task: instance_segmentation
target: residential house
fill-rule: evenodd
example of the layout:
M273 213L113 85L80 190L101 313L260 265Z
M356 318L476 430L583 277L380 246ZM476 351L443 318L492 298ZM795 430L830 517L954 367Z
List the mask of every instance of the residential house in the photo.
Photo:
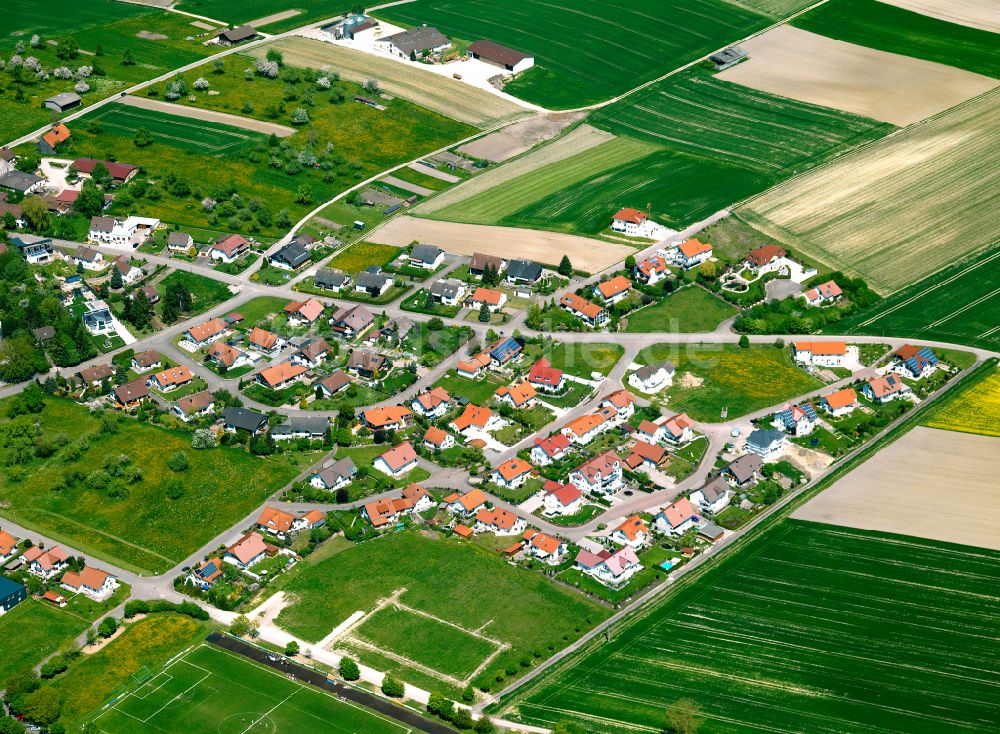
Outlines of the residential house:
M91 177L96 166L101 164L106 169L114 185L120 185L130 182L139 172L139 167L134 165L84 157L75 160L71 165L81 176Z
M562 483L548 479L543 486L543 496L542 503L543 515L550 517L555 516L571 516L581 512L585 504L582 492L574 485L570 483Z
M137 290L132 292L128 297L130 298L134 297L136 293L141 292L147 299L151 306L159 302L160 296L154 285L148 284Z
M268 258L272 266L276 268L288 271L294 271L311 261L311 257L308 249L301 244L296 242L289 242Z
M585 493L601 496L605 496L613 494L624 487L622 465L622 461L614 450L609 450L579 465L569 473L569 482Z
M93 216L91 222L88 238L91 242L123 248L129 247L134 248L143 244L149 236L160 224L160 220L154 218L131 216L121 221L111 217Z
M410 59L424 54L424 52L437 53L451 48L451 41L438 30L432 26L420 25L405 31L374 39L374 47L379 50L404 59Z
M776 412L772 420L772 426L793 436L802 436L809 435L815 429L818 418L814 408L810 403L805 402L796 405L786 404L781 410Z
M0 176L0 187L23 194L26 196L39 191L43 189L45 185L45 179L32 173L24 172L16 169Z
M59 123L55 125L38 140L36 144L37 151L42 155L48 156L55 155L59 146L71 137L71 133L65 124Z
M607 587L614 589L620 588L626 584L630 578L642 568L634 549L626 545L614 552L604 549L596 553L586 550L581 550L576 557L574 567L591 576Z
M402 476L417 466L417 456L413 447L409 442L405 442L395 447L375 459L374 466L377 470L395 478Z
M783 432L771 429L756 429L748 435L745 445L745 450L764 459L770 459L781 453L787 444L786 436Z
M220 235L215 241L210 250L210 257L214 260L219 260L226 264L231 263L239 259L250 252L250 244L245 238L237 234Z
M321 269L314 275L314 287L339 293L343 290L352 288L353 279L350 275L330 269Z
M786 256L786 251L778 245L772 244L768 244L751 250L744 259L744 267L753 272L757 272L769 270Z
M349 377L343 370L338 369L333 371L330 375L324 377L316 383L323 397L328 399L333 397L343 390L347 389L352 384Z
M605 396L600 405L602 411L613 410L612 421L619 422L627 420L634 414L635 408L635 398L626 389L621 389Z
M507 263L504 259L498 256L481 253L475 253L471 259L468 267L470 275L477 279L481 279L483 274L487 267L491 267L498 274L505 270Z
M356 305L338 308L329 320L329 324L336 335L346 339L351 339L369 329L374 322L374 317L367 308L360 304Z
M9 560L13 558L17 551L17 540L11 534L6 531L0 530L0 564L6 564Z
M366 503L362 509L362 515L376 528L383 528L397 523L404 514L422 512L434 506L433 499L427 490L416 484L411 484L406 487L398 498L383 498Z
M439 280L432 284L429 291L432 299L446 306L459 306L466 293L466 286L462 281L455 279L450 278Z
M371 430L401 430L412 422L412 412L404 406L382 406L363 411L362 418L364 425Z
M487 433L498 430L507 424L500 415L493 412L490 408L476 405L472 403L467 403L462 414L451 421L448 425L456 432L467 437L474 437L483 432Z
M565 386L565 378L562 370L553 367L547 358L542 357L530 368L527 378L528 382L538 391L550 393L561 393Z
M86 386L96 387L101 385L103 381L112 378L116 372L109 364L99 364L89 367L83 368L76 373L76 377Z
M807 305L813 306L817 306L839 300L842 296L842 289L832 280L823 283L815 287L808 289L801 294Z
M634 435L639 439L651 443L658 443L664 440L664 430L661 425L649 420L642 420L636 427Z
M351 354L346 365L348 372L367 379L371 379L385 371L388 366L388 360L382 355L366 349L355 349Z
M351 483L358 470L351 458L344 458L336 461L331 465L312 475L310 479L310 485L318 489L335 491L347 486Z
M209 347L206 353L206 358L217 365L226 369L236 369L253 364L253 361L249 355L237 349L222 341L217 341Z
M503 309L507 301L507 295L502 292L478 286L471 296L465 301L465 305L474 309L481 310L482 306L485 304L490 312L496 312Z
M136 407L150 397L146 381L142 377L115 387L113 391L116 406L121 409L130 409Z
M509 337L498 341L489 348L488 353L491 360L490 366L496 369L504 367L520 359L523 351L523 343L512 337Z
M255 531L246 534L231 546L225 549L223 556L223 561L231 564L242 570L248 570L265 558L276 554L278 549L274 546L266 543L260 533Z
M443 501L446 509L449 513L468 517L473 515L486 506L487 502L487 497L481 489L475 488L461 494L457 492L445 497Z
M795 341L793 345L793 354L795 361L802 364L829 367L842 367L847 358L848 354L846 341Z
M173 406L174 411L184 422L188 422L194 418L210 414L214 410L215 404L215 399L209 391L205 390L179 399Z
M675 366L670 360L662 360L641 367L630 374L627 380L631 386L644 393L650 394L655 393L671 385L675 374Z
M726 481L735 486L741 488L754 486L762 477L763 457L758 453L747 453L733 461L723 469L722 474Z
M612 231L635 237L644 235L649 215L645 212L631 208L626 207L619 210L613 217L611 225Z
M115 321L106 302L99 300L88 302L82 320L85 327L92 335L97 336L115 333Z
M862 387L862 392L867 399L880 403L885 403L895 399L906 398L913 392L910 388L896 373L888 373L887 375L870 378Z
M527 462L519 458L515 457L500 464L494 468L491 474L491 481L496 485L512 489L523 486L531 476L533 470L531 465Z
M444 260L444 251L435 246L424 244L416 244L412 248L408 256L409 264L413 267L432 271L441 266Z
M453 402L453 400L449 393L443 387L434 387L418 395L411 403L414 412L426 418L432 419L441 417L446 413Z
M248 344L256 350L265 354L271 355L279 351L285 346L285 342L276 334L267 330L255 326L250 332L248 336Z
M571 444L570 440L564 433L557 433L545 439L535 439L535 444L530 452L531 460L538 466L545 466L560 460L565 456Z
M654 518L654 524L658 532L669 535L680 535L698 524L701 520L696 510L688 498L681 497L660 511Z
M512 386L502 386L495 391L496 396L500 402L514 408L530 408L537 404L537 394L535 390L529 382L523 382Z
M282 311L287 315L289 325L293 327L306 326L312 325L320 316L324 310L324 304L315 298L310 298L303 302L298 302L294 301L287 304Z
M440 451L448 449L456 445L455 438L449 433L432 425L427 430L423 437L423 441L426 448L433 451Z
M3 175L15 169L16 165L16 157L12 150L9 147L5 146L0 148L0 175Z
M530 285L536 283L540 278L542 274L542 266L535 262L526 260L512 260L508 262L505 281L512 285Z
M482 374L484 370L492 364L492 358L486 353L481 353L467 360L459 361L456 366L456 373L461 377L468 379L478 379Z
M385 294L392 286L393 282L391 278L382 272L375 265L375 269L370 268L358 274L355 283L354 291L365 294L373 298L377 298Z
M293 363L308 368L315 368L320 366L327 357L331 349L330 345L325 339L319 338L310 339L301 345L298 351L294 352L290 358Z
M561 563L567 550L567 544L555 537L533 529L529 529L524 534L526 553L531 556L549 565L556 565Z
M632 285L631 281L623 276L619 275L594 286L593 290L595 297L599 298L607 306L613 305L627 298Z
M562 427L559 431L572 443L583 445L587 444L600 434L614 426L613 417L613 411L607 410L580 416L572 420Z
M274 440L296 440L300 439L319 440L323 439L330 424L330 419L326 416L289 416L285 423L276 426L270 431Z
M133 355L131 362L131 367L137 374L160 368L163 363L163 358L160 352L153 350L147 350Z
M148 385L163 392L168 392L188 384L195 378L188 366L181 366L173 367L156 373L147 380Z
M21 554L27 566L28 572L46 581L51 579L67 568L69 556L60 546L56 545L46 550L36 545L26 550Z
M697 238L693 238L677 245L674 251L674 259L680 267L686 270L697 266L711 258L714 250L710 244L700 242Z
M241 407L225 407L222 416L225 429L229 432L234 433L242 430L255 436L265 430L268 424L268 419L266 415Z
M633 271L633 276L637 281L649 285L653 285L665 278L669 275L669 268L666 259L659 255L654 255L647 258L637 261Z
M644 440L637 440L631 448L631 452L624 460L625 466L633 471L656 469L668 461L666 450L658 444L648 442Z
M73 260L85 270L93 272L101 271L107 266L102 253L90 247L81 245L75 249ZM98 217L94 217L93 220L102 220L109 218Z
M191 570L186 580L188 584L195 586L204 590L211 588L217 580L223 576L222 561L217 558L210 558Z
M277 508L265 507L262 512L257 521L256 526L259 530L270 533L278 538L283 540L294 532L302 527L302 523L299 523L299 528L296 528L296 516Z
M645 521L638 515L634 515L629 517L611 532L609 536L611 540L621 545L626 545L634 549L638 549L643 547L648 544L651 538L651 533L649 528Z
M490 532L497 536L521 535L528 525L524 519L505 509L499 508L490 509L482 508L476 512L473 528L475 532Z
M606 309L573 293L567 293L560 300L559 304L561 308L582 321L591 328L601 328L611 319Z
M733 493L723 476L718 476L690 494L690 501L704 511L717 514L729 506Z
M474 59L501 68L509 74L518 74L534 66L534 57L520 51L506 47L489 40L478 40L470 44L467 50L468 54Z
M28 595L25 585L13 581L5 577L0 576L0 616L8 612L27 599ZM48 600L60 606L65 606L65 600L61 604L52 598ZM62 600L61 596L56 595L58 600Z
M695 438L694 428L694 424L686 413L680 413L668 419L661 424L663 431L663 437L667 443L677 446L687 444Z
M191 235L187 233L179 231L171 231L168 236L167 243L167 249L169 253L185 254L191 251L194 245L193 239Z
M199 324L188 329L184 334L186 339L199 348L206 347L222 337L227 333L228 325L222 318L214 318L209 321Z
M96 602L100 602L112 596L118 587L118 582L116 577L102 570L87 566L79 572L67 571L61 579L61 586L67 590L82 594Z
M46 264L52 261L53 245L52 240L48 238L31 238L21 235L11 235L10 240L18 249L29 265ZM75 276L69 276L70 279ZM19 219L18 215L15 219Z
M938 358L929 347L921 347L910 344L906 344L893 353L893 363L890 370L904 377L908 377L915 380L925 377L932 373L938 366Z
M820 407L829 414L835 417L839 417L850 414L859 405L857 393L854 388L844 388L820 397Z

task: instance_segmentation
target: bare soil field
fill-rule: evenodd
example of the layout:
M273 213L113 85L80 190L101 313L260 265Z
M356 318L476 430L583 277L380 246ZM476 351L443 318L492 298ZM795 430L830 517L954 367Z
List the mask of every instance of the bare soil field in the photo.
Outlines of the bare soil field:
M749 60L720 73L719 78L760 90L869 117L901 126L912 124L995 88L1000 82L992 78L940 64L881 51L832 39L784 24L741 44L750 54Z
M556 113L525 120L471 142L457 149L461 153L494 162L503 162L529 150L538 144L556 137L562 129L585 116L585 113Z
M371 233L366 239L371 242L402 247L416 241L435 245L449 252L461 255L470 255L480 252L501 255L505 258L525 258L556 267L564 254L570 257L574 268L592 273L600 272L635 252L635 248L572 235L529 229L455 223L400 216Z
M996 33L1000 33L1000 4L989 0L879 0L881 2L945 21Z
M1000 439L963 433L917 427L794 512L795 518L863 529L895 533L948 542L1000 550L1000 486L995 479L1000 473Z
M278 124L226 113L183 105L179 105L150 98L128 95L118 100L120 104L128 105L133 107L152 110L187 118L225 124L267 134L274 134L280 137L287 137L297 132L294 128Z
M292 9L283 11L250 21L249 24L257 28L265 25L283 20L299 15L303 11L296 9Z
M425 187L411 183L390 175L385 177L380 181L392 185L422 196L433 195L434 191Z
M339 73L343 79L363 84L370 79L377 79L383 91L403 98L453 119L484 128L531 114L528 110L512 102L448 77L424 71L409 65L312 38L296 37L281 39L265 47L257 47L248 53L263 57L271 47L283 53L285 64L319 69L325 66Z
M739 207L738 214L761 231L833 267L866 279L873 288L886 295L977 252L1000 238L1000 201L991 193L1000 190L1000 168L995 163L1000 144L1000 90L996 90L955 109L858 150L775 187Z
M415 208L417 214L429 214L470 198L520 176L542 168L590 149L615 138L613 134L585 124L578 127L563 137L546 146L504 166L486 171L460 186L448 190Z
M460 177L451 174L421 163L411 163L408 167L415 171L449 183L456 183L462 180Z

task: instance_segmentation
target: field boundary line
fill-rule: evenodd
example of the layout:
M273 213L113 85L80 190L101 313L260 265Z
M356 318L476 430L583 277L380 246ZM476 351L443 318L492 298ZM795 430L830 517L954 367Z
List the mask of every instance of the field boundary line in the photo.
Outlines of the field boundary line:
M926 326L925 329L931 329L961 314L984 301L987 300L1000 293L1000 286L998 288L965 305L942 318Z
M289 695L270 709L262 714L259 718L252 722L241 734L246 734L258 724L283 705L298 693L300 692L301 688L296 686Z

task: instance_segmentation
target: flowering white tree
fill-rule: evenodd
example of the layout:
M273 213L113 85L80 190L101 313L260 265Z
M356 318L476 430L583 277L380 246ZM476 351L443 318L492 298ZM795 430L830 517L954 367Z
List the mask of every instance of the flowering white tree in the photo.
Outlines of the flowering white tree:
M303 125L309 122L308 112L303 108L296 108L292 113L290 118L293 125Z
M209 212L213 211L217 204L217 200L207 197L202 200L201 204L205 212Z
M82 79L89 78L93 71L93 67L85 65L77 68L76 73L77 76Z
M23 40L17 40L15 47L15 51L17 54L21 54L25 53L26 48Z
M331 82L329 78L325 76L320 76L316 81L317 86L321 89L328 90L331 86Z
M254 67L257 74L272 79L278 78L280 68L278 63L274 61L269 61L265 59L258 59L255 63Z
M33 56L29 56L24 59L24 67L30 70L37 72L41 71L41 66L37 58Z
M194 89L199 91L203 91L209 89L209 84L208 80L203 77L199 77L193 84Z
M33 34L30 39L30 46L33 48L39 48L42 44L41 37L37 34Z
M22 65L23 64L23 60L21 56L15 53L10 59L8 63L9 68L13 69Z
M83 94L89 91L90 87L88 83L81 79L76 84L74 88L78 94Z
M64 66L60 66L53 69L51 74L58 79L70 79L74 76L72 70L68 67Z

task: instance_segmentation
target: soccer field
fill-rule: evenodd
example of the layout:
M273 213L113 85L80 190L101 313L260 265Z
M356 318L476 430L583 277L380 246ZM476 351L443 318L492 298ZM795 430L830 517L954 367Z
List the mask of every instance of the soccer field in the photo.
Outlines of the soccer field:
M267 135L223 124L194 119L152 110L118 104L112 104L85 118L99 120L103 129L118 136L131 138L139 128L146 128L152 135L154 142L160 142L182 150L211 155L230 154L247 147L267 142Z
M343 701L234 654L208 645L201 645L182 655L93 719L99 731L105 734L133 734L138 731L171 734L289 734L303 732L314 734L404 734L413 730L350 702Z

